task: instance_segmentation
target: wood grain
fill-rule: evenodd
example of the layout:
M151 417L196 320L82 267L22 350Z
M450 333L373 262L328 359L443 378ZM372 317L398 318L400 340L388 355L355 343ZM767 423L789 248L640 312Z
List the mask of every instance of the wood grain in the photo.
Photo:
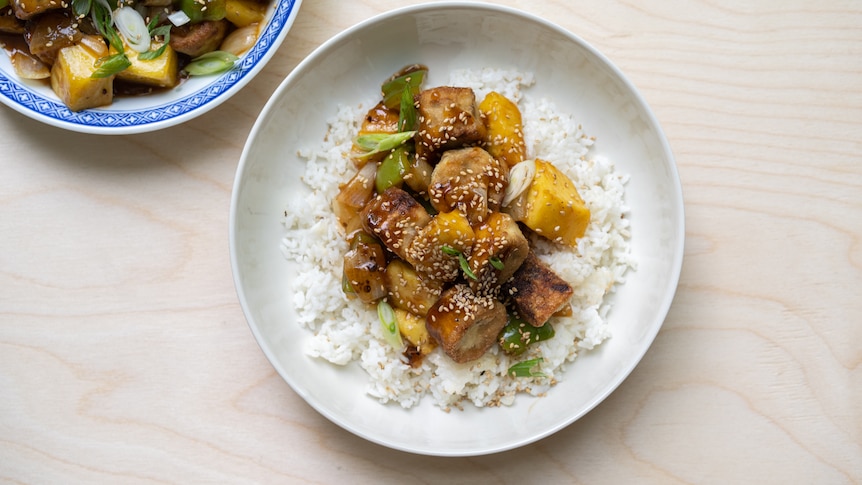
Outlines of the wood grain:
M276 375L250 334L235 295L228 258L228 213L234 173L245 139L259 111L283 78L314 48L343 29L380 12L418 2L389 0L306 0L289 36L269 66L232 100L196 120L161 133L101 138L64 132L33 121L4 106L0 111L0 128L5 135L0 160L0 479L9 483L340 483L358 481L378 483L859 483L862 479L862 133L862 6L858 1L540 1L498 1L552 20L578 34L609 57L641 91L666 130L680 170L686 205L686 255L679 290L668 318L653 347L626 382L594 411L559 433L523 449L477 458L442 459L409 455L365 442L320 417Z

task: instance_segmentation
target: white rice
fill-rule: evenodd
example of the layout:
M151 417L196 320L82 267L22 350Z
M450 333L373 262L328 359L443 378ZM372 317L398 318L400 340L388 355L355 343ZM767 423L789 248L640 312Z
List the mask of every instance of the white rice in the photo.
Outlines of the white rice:
M590 156L593 139L584 134L580 124L566 113L557 113L552 101L532 98L528 90L534 83L532 74L491 69L452 72L448 85L472 87L480 100L492 89L517 102L522 113L528 158L539 158L552 162L572 179L591 212L591 222L576 248L569 249L535 238L534 251L574 288L572 316L554 319L555 338L533 345L521 356L509 357L495 345L481 359L465 364L456 364L438 348L423 359L421 367L413 368L383 338L375 307L356 300L348 300L341 290L342 259L348 245L330 206L342 183L348 181L356 171L347 155L363 114L378 100L370 98L363 106L341 106L329 123L329 131L323 142L299 151L299 156L308 161L302 180L312 191L287 202L284 223L287 231L283 241L284 256L299 265L291 292L299 323L314 334L306 350L308 354L341 366L357 362L368 374L367 393L382 403L395 402L408 409L428 395L444 411L468 401L479 407L511 404L519 392L541 397L562 377L566 364L574 360L580 351L590 350L612 335L605 319L610 308L605 298L634 266L629 245L628 207L624 204L624 188L628 175L617 172L611 161ZM513 378L506 375L507 369L516 362L542 357L538 368L546 377Z

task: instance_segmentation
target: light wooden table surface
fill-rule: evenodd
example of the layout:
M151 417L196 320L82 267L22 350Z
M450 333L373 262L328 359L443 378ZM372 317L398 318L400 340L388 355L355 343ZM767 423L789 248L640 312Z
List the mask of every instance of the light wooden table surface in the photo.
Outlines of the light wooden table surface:
M587 416L553 436L519 450L475 458L432 458L392 451L357 438L318 415L278 377L254 341L235 295L228 255L229 204L237 161L254 119L278 84L305 55L342 29L389 9L418 2L402 0L306 0L285 43L267 68L232 100L188 124L162 132L113 138L70 133L35 122L4 106L0 112L0 480L12 483L132 483L173 482L351 483L357 480L380 483L859 483L862 479L862 5L857 0L669 1L500 1L560 23L598 48L624 71L645 96L664 128L677 158L686 200L686 252L679 290L664 327L640 365L615 393Z

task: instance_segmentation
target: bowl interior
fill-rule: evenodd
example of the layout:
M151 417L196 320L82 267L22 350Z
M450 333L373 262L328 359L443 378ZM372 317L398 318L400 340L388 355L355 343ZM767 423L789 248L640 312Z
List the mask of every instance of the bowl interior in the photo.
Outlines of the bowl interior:
M68 109L53 92L48 82L21 79L15 73L8 55L0 55L0 101L27 116L50 125L79 132L98 134L126 134L152 131L169 127L194 118L221 104L251 80L275 53L289 30L299 9L302 0L273 0L267 14L265 23L254 46L244 54L233 69L220 75L191 77L175 88L144 96L117 97L110 106L73 112Z
M231 255L238 295L251 328L263 351L283 378L315 409L347 430L379 444L415 453L456 456L483 454L509 449L540 439L573 422L600 402L621 383L645 353L665 318L677 284L683 250L683 209L679 180L669 147L655 118L634 88L606 58L575 36L540 19L506 8L460 2L412 7L385 14L350 29L320 47L285 80L264 109L247 142L236 178L231 211ZM611 309L609 317L613 337L592 351L584 352L567 370L562 381L543 398L520 396L512 407L477 409L468 404L463 411L443 412L428 400L407 411L395 405L382 405L365 394L365 376L359 366L338 367L303 355L303 346L311 335L295 323L289 290L293 265L282 256L279 246L285 231L281 223L286 200L306 190L299 179L305 167L296 150L322 140L337 103L357 104L377 91L382 80L403 66L418 62L430 67L428 87L445 83L450 69L491 67L514 68L535 73L536 84L529 92L554 100L559 111L572 113L597 140L591 155L606 156L631 177L625 197L631 209L632 249L639 266L611 298L620 303Z

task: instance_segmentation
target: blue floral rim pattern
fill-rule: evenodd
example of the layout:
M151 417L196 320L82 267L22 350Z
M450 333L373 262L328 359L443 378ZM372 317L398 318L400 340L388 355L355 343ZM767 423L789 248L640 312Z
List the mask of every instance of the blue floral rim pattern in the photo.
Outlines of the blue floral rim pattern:
M268 24L250 51L243 55L234 68L218 77L211 83L186 96L158 106L137 110L92 109L73 112L56 99L50 99L10 78L6 73L0 70L0 95L17 105L40 115L60 122L90 127L119 128L139 127L170 120L204 107L235 86L253 71L258 62L267 56L272 48L277 47L279 37L292 21L292 15L297 7L297 0L274 0L278 3Z

